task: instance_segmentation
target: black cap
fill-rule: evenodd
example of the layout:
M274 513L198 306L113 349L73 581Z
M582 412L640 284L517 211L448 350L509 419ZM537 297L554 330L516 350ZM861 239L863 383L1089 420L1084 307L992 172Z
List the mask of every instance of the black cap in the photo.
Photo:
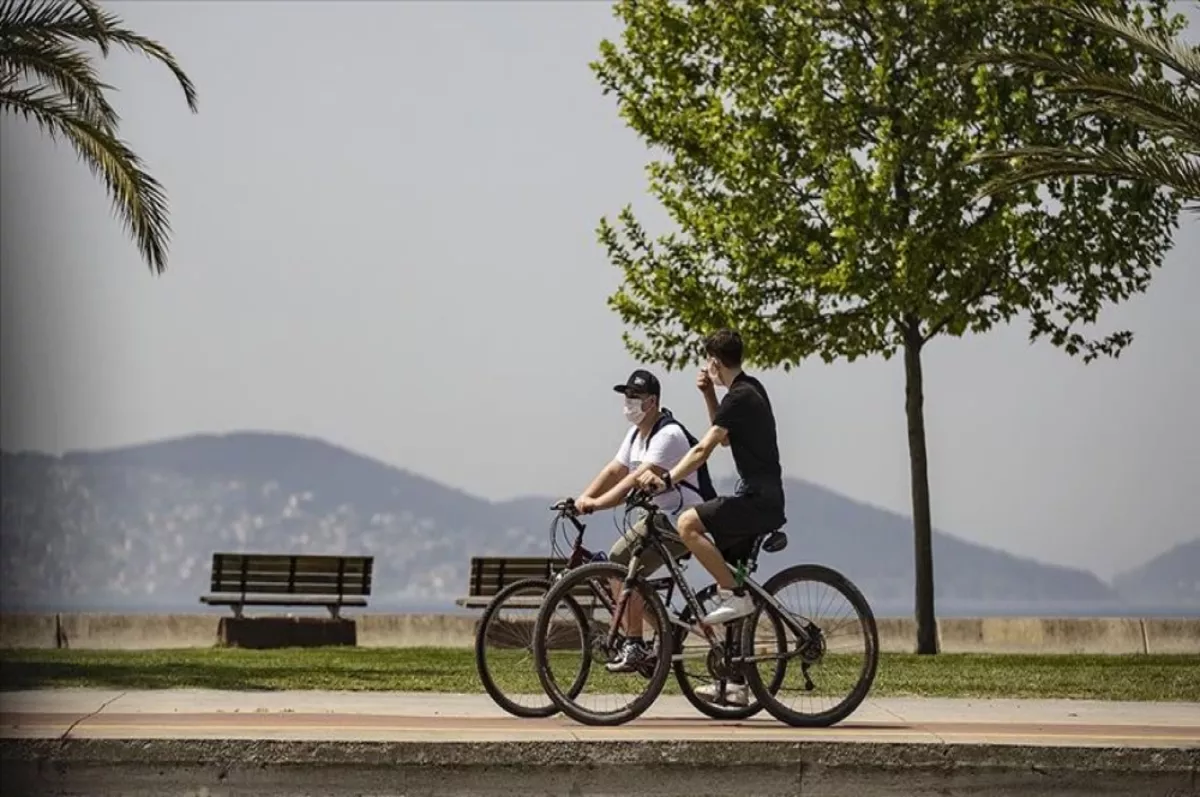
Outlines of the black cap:
M632 372L626 383L615 385L613 391L627 395L631 393L649 395L657 397L661 396L660 384L656 377L646 370L639 369Z

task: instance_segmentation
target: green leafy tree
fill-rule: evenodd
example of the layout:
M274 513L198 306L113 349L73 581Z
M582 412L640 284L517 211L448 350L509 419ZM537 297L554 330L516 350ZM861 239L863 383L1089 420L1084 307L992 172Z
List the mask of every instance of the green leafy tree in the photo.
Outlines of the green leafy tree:
M1073 97L1035 93L1035 78L961 66L968 55L992 47L1043 49L1120 74L1161 78L1155 64L1140 65L1130 49L1067 21L1048 27L1007 0L793 0L782 2L759 0L619 0L614 11L625 27L618 42L604 40L593 68L606 94L615 95L621 116L659 156L648 165L650 189L676 226L654 238L627 207L599 224L598 237L625 280L608 302L626 323L625 344L636 356L674 370L699 360L699 337L717 325L739 328L747 340L751 367L789 369L814 356L826 361L903 354L915 543L917 651L937 652L922 352L936 336L981 333L1024 314L1031 334L1086 359L1116 354L1132 339L1129 331L1085 335L1103 306L1143 290L1168 249L1180 208L1173 199L1149 187L1108 181L1054 181L1044 193L1031 187L1007 197L976 202L977 190L997 168L965 163L977 151L1008 146L1136 142L1141 135L1128 124L1076 124ZM1141 4L1133 17L1154 30L1171 30L1165 0Z
M197 108L196 89L167 48L124 27L122 20L89 0L0 0L0 110L34 122L54 139L65 139L95 174L103 179L109 194L152 272L162 273L166 265L166 251L170 231L166 195L161 185L144 169L141 159L119 137L119 117L104 93L110 86L102 82L88 53L81 46L95 46L105 58L115 45L161 62L174 74L193 113Z
M977 161L1014 161L1017 165L996 177L980 189L983 195L1001 195L1014 188L1065 177L1101 177L1139 181L1167 187L1196 210L1200 210L1200 49L1158 32L1147 32L1123 16L1090 3L1035 4L1035 10L1067 18L1090 30L1116 38L1162 69L1174 72L1177 79L1166 84L1100 68L1094 64L1066 59L1054 52L997 50L971 59L972 63L1008 66L1043 76L1047 83L1045 91L1061 95L1073 95L1083 100L1082 115L1132 123L1151 135L1159 146L1136 149L1127 142L1107 145L1026 147L979 153Z

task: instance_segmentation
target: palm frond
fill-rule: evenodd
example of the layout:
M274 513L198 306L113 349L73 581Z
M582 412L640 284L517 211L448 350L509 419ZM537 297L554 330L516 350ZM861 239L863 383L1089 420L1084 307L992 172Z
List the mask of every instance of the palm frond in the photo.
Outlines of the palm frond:
M976 198L999 195L1031 184L1067 178L1086 177L1132 181L1170 188L1184 204L1200 199L1200 100L1193 94L1200 85L1200 50L1155 32L1143 30L1129 20L1077 0L1034 0L1026 7L1062 15L1088 29L1121 40L1135 51L1180 74L1181 80L1174 83L1147 79L1088 67L1042 52L998 50L974 54L963 63L965 67L1001 66L1045 76L1047 93L1078 98L1080 102L1071 110L1072 117L1097 116L1133 125L1164 146L1117 148L1031 147L983 152L967 161L975 164L1000 161L1017 164L989 180L977 193Z
M84 8L90 19L98 20L102 23L101 34L94 39L88 39L84 30L96 30L96 26L85 27L75 34L79 39L92 40L102 47L112 43L119 44L131 52L143 55L153 60L157 60L171 71L183 91L187 105L195 113L198 109L198 99L195 87L190 78L184 71L170 51L160 43L125 28L122 19L116 15L103 10L92 0L73 0Z
M0 0L0 39L9 40L28 37L37 38L56 35L64 27L104 27L95 3L78 3L73 0Z
M1078 95L1089 101L1075 111L1074 116L1103 115L1116 120L1132 121L1147 128L1148 132L1168 134L1200 147L1200 103L1172 85L1087 69L1060 58L1035 52L996 51L975 54L964 60L964 66L999 65L1008 66L1019 72L1039 73L1049 77L1046 92L1062 95Z
M60 42L52 39L37 41L22 37L9 39L0 38L0 67L4 70L6 78L2 84L7 84L18 75L33 83L42 83L54 88L75 105L84 117L109 130L115 129L120 118L105 96L105 90L112 87L102 82L87 55Z
M1183 94L1170 85L1154 83L1113 74L1094 73L1085 75L1077 81L1048 89L1053 93L1065 95L1080 95L1087 101L1074 112L1076 116L1091 115L1102 115L1113 119L1132 122L1153 134L1171 136L1182 146L1200 152L1200 100Z
M160 184L142 168L142 163L136 154L109 130L81 114L75 106L60 95L43 86L0 91L0 110L8 111L34 122L53 139L65 138L94 173L104 180L110 196L152 269L160 273L165 269L166 249L170 231L165 194Z
M197 93L194 85L170 51L160 43L127 29L119 16L103 9L93 0L0 0L0 39L16 40L27 39L38 41L67 38L95 44L106 54L113 43L162 63L170 70L183 90L188 107L196 113L198 105Z
M1001 161L1018 161L1017 165L989 180L977 192L976 199L1004 194L1032 183L1065 178L1086 177L1123 180L1160 185L1174 191L1181 200L1191 202L1200 200L1200 158L1166 152L1133 152L1119 149L1055 147L1028 147L980 153L969 159L968 164Z
M1192 46L1158 33L1142 29L1129 20L1119 15L1078 0L1063 0L1059 2L1042 1L1030 3L1030 8L1058 14L1071 19L1090 29L1112 35L1122 40L1144 55L1174 70L1186 80L1200 85L1200 47Z
M1012 68L1019 72L1044 73L1049 76L1065 79L1081 78L1087 72L1075 63L1052 55L1036 51L1016 51L1003 48L996 48L991 50L972 52L961 59L961 66L966 69L974 69L980 66L1003 66Z

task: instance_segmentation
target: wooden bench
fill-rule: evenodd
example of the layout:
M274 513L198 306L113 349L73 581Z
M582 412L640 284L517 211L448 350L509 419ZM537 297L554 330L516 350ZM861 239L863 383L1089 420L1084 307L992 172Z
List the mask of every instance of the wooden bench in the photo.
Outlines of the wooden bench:
M565 567L566 560L562 558L538 557L490 557L471 557L467 596L456 600L456 604L465 608L484 609L498 593L511 584L524 579L552 579L554 575ZM541 595L529 594L510 599L505 605L515 608L536 608L541 602ZM574 592L586 605L591 606L595 601L594 595L588 590L585 584Z
M232 607L235 617L241 617L244 606L325 606L334 618L338 618L342 606L366 607L372 584L373 556L213 553L210 594L200 597L201 602L210 605L224 605Z

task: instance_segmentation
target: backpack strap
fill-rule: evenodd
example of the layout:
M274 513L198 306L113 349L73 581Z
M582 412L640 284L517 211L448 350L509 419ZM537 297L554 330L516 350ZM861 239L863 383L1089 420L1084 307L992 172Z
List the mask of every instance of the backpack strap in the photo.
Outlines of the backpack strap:
M690 445L694 446L697 442L679 420L675 418L668 408L664 407L661 410L661 415L651 432L651 435L660 428L668 424L674 424L680 427ZM686 488L690 490L703 498L705 497L703 491L697 486L686 480L675 483L679 488ZM707 463L700 467L706 467Z

